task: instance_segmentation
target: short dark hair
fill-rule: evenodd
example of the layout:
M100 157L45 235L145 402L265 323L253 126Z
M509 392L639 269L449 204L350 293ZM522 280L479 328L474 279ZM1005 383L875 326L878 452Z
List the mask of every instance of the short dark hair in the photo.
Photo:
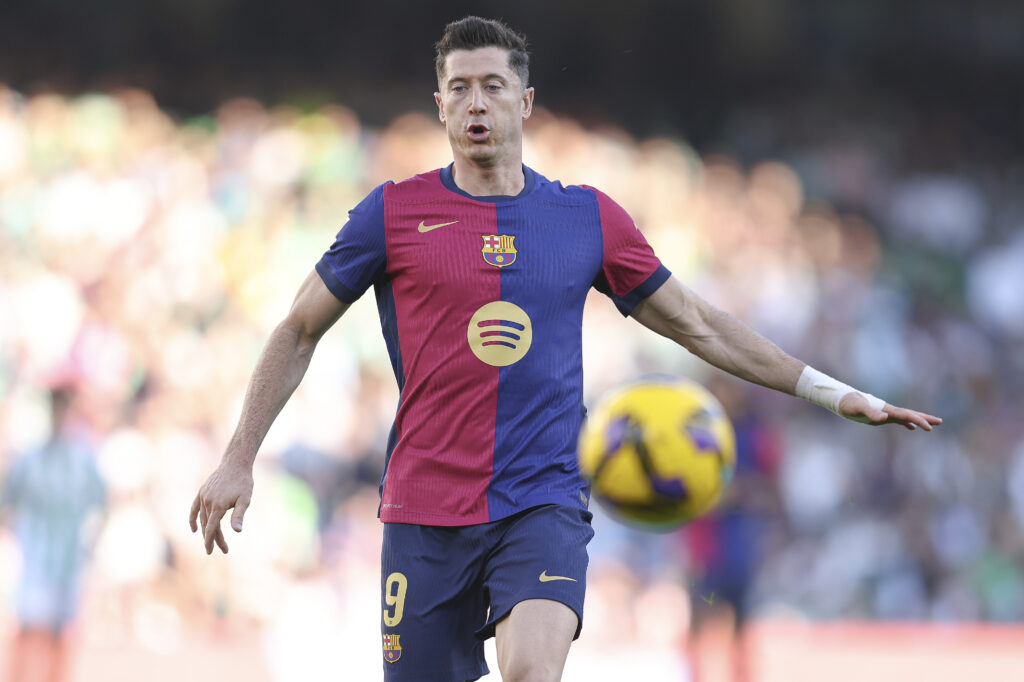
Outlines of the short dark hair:
M442 81L446 67L446 59L449 53L456 50L470 50L486 47L499 47L509 51L509 66L518 76L524 89L528 87L529 67L529 58L526 38L499 20L487 19L476 16L468 16L447 25L441 38L435 45L436 52L435 65L438 82Z

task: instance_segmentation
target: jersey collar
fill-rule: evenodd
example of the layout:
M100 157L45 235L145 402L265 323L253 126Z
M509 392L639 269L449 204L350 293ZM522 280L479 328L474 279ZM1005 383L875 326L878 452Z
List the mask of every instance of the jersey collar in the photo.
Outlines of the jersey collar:
M494 203L513 201L526 196L532 191L536 183L536 173L531 169L523 165L524 181L524 189L516 196L506 195L476 196L469 194L458 187L454 181L452 171L454 163L452 163L440 170L440 177L444 186L451 191L471 199L478 201Z

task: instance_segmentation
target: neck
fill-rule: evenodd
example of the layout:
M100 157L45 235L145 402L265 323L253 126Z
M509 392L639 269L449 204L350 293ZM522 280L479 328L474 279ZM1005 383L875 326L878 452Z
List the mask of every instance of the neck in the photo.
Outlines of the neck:
M461 190L473 196L516 196L524 189L525 181L520 154L493 166L484 166L464 157L455 156L453 168L453 180Z

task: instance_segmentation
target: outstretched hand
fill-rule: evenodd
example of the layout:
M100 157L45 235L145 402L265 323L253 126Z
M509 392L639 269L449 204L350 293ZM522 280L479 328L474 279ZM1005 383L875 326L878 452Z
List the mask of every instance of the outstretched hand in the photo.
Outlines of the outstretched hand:
M244 514L250 502L253 489L253 481L251 468L244 465L222 462L201 487L192 505L189 520L192 533L197 531L197 516L201 525L207 554L211 554L215 543L226 555L228 547L220 525L221 520L228 509L234 509L231 518L231 526L237 532L241 532Z
M855 391L846 394L839 402L839 413L846 418L874 425L880 425L888 423L899 424L910 430L915 430L919 427L930 432L934 427L943 423L941 418L921 412L891 405L886 403L881 410L873 409L866 398L861 394Z

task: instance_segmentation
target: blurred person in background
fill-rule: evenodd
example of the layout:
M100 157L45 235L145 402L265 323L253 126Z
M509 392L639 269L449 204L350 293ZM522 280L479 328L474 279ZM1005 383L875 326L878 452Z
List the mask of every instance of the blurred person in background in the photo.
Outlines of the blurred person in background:
M380 518L385 524L381 579L385 680L473 680L487 673L481 640L495 636L499 666L504 680L559 680L571 643L580 633L591 518L576 461L576 442L583 415L580 322L591 285L611 297L620 311L714 365L743 379L810 400L854 421L931 430L939 418L887 404L813 370L686 288L664 267L623 209L597 189L553 183L522 164L522 123L532 113L534 90L528 86L526 40L500 22L469 17L449 25L437 46L438 112L447 129L455 163L397 184L382 184L354 209L334 243L304 282L286 319L273 332L253 374L237 428L217 469L200 489L189 514L192 530L202 526L206 551L229 550L219 523L231 508L231 527L239 533L253 490L252 462L272 423L302 379L318 341L373 283L401 397L381 488Z
M11 525L21 549L22 561L21 576L16 593L16 615L18 627L13 639L8 674L8 682L59 682L66 679L68 638L67 632L77 613L80 581L86 558L98 534L106 504L106 487L97 467L89 439L75 413L76 389L70 385L62 385L50 390L51 418L51 436L43 446L25 453L15 459L5 477L0 500L0 513Z
M746 631L752 612L752 588L770 530L767 526L782 511L775 480L781 454L781 437L773 423L756 411L750 403L750 397L738 383L719 378L709 383L709 387L722 404L733 423L736 437L736 466L733 478L719 503L710 513L686 526L680 535L691 556L694 583L690 591L692 620L689 642L694 682L708 679L709 658L725 659L733 682L746 682L752 678ZM724 640L724 657L713 651L718 640Z

